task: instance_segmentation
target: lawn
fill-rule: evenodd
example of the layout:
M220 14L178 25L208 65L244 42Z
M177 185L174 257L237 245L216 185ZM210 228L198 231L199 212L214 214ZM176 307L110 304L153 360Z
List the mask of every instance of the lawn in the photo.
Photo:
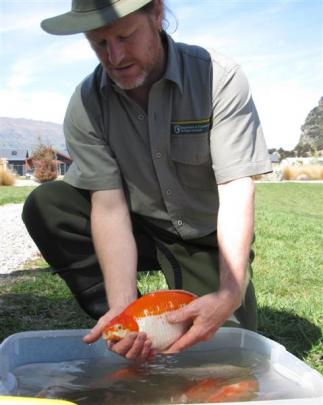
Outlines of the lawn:
M36 187L30 186L25 186L20 187L10 186L0 186L0 206L5 204L12 203L19 203L23 202L26 198L26 196Z
M256 256L253 267L254 279L259 307L259 332L284 345L286 349L323 374L322 315L322 292L323 269L322 265L323 227L323 184L278 183L278 184L257 184L256 199L256 239L254 245ZM0 340L13 333L24 330L30 330L90 327L95 323L79 309L62 281L51 274L43 260L27 264L27 270L10 275L0 275ZM162 273L142 274L138 283L142 292L160 288L165 285ZM13 195L18 188L8 187L6 202L23 201L32 188L19 187L18 195ZM3 186L0 190L0 204L4 199Z
M323 374L323 347L322 342L323 312L323 255L322 251L323 243L323 212L322 208L323 194L323 184L316 184L280 183L282 184L257 184L256 201L256 240L254 246L256 257L254 264L254 279L259 309L259 330L265 335L281 343L291 352L319 371Z

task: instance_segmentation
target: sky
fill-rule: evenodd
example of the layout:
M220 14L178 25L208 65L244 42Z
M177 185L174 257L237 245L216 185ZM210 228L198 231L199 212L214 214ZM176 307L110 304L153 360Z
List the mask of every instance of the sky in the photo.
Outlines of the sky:
M178 41L203 46L210 50L214 49L236 60L247 74L253 96L263 127L268 148L293 149L299 141L302 126L309 111L316 106L323 93L323 0L166 0L166 5L173 13L166 13L169 24L168 32ZM78 83L94 69L98 62L93 52L82 34L67 36L53 36L42 31L39 25L41 20L70 10L70 0L0 0L0 116L23 118L62 123L69 99Z

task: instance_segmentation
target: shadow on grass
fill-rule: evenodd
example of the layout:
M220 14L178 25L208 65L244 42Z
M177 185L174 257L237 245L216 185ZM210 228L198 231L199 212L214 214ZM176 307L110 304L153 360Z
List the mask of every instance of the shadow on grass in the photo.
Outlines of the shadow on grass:
M96 322L87 316L80 308L64 283L58 276L53 275L48 267L41 269L37 269L18 271L8 274L0 274L0 342L6 337L12 334L23 331L36 330L91 328Z
M302 359L310 352L312 348L320 344L322 337L322 333L319 327L314 324L307 319L299 316L292 311L278 310L268 307L263 307L258 309L258 332L271 339L285 346L286 350L298 357Z

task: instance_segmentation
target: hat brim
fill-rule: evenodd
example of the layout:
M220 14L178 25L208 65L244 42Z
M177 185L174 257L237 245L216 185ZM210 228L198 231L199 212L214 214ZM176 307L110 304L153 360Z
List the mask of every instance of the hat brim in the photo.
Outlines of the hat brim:
M50 18L46 19L41 22L41 28L48 33L55 35L69 35L81 33L97 29L112 23L118 19L123 17L139 9L153 0L121 0L123 1L118 1L104 8L97 10L85 12L78 12L72 11Z

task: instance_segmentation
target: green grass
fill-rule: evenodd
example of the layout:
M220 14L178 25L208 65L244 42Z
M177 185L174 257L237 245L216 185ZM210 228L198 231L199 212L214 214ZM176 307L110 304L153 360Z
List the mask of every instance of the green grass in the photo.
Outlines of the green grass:
M323 270L322 266L323 226L323 184L313 184L280 183L282 184L257 184L256 201L256 239L254 246L256 257L253 265L254 279L259 307L259 332L268 337L284 345L286 349L323 374L322 315L322 292ZM63 328L89 328L95 323L81 311L63 282L57 277L51 274L42 260L27 264L29 270L17 272L10 276L0 274L0 340L13 333L25 330L58 329ZM138 280L141 293L165 287L165 280L160 272L140 274ZM25 187L25 196L30 192Z
M13 333L21 331L32 330L75 328L89 327L95 323L80 310L63 281L58 278L51 275L48 269L35 269L15 273L13 277L9 277L1 276L0 297L0 305L1 309L0 313L1 333L0 340Z
M10 186L0 186L0 206L5 204L12 203L20 203L24 202L29 193L36 187L32 186L24 186L20 187Z
M258 184L256 196L256 240L254 246L256 257L254 263L254 280L259 308L259 330L265 335L283 344L290 351L323 374L322 319L323 297L323 212L322 208L323 194L323 184L311 184L283 183L281 184Z

